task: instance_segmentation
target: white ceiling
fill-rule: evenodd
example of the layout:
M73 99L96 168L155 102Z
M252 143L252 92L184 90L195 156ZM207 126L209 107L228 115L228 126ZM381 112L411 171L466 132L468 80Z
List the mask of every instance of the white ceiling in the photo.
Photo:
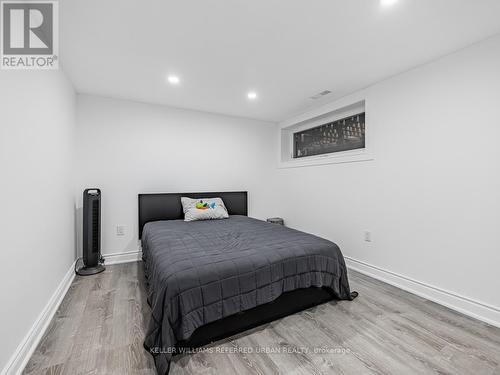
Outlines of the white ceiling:
M388 77L424 63L500 32L500 0L403 0L389 8L382 8L378 0L234 0L61 0L61 62L78 92L94 94L239 116L277 121L301 112L319 102L307 98L325 89L333 92L324 101L340 97ZM176 87L167 84L165 78L169 73L177 74L182 82ZM253 102L247 101L246 94L250 89L259 93L259 99Z

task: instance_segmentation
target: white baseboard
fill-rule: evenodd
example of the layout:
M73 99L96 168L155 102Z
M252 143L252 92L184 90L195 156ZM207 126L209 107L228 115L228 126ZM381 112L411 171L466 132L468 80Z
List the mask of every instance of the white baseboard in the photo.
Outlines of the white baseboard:
M458 294L430 285L390 271L377 267L355 259L346 256L345 258L348 268L392 285L409 292L459 312L497 327L500 327L500 308L462 296Z
M136 251L122 252L106 254L101 255L105 258L105 265L119 264L122 263L133 262L138 261L142 259L142 253L141 249Z
M75 276L73 263L65 275L43 310L27 334L23 339L12 356L9 360L6 365L0 373L0 375L17 375L21 374L43 336L51 321L60 305L70 286Z

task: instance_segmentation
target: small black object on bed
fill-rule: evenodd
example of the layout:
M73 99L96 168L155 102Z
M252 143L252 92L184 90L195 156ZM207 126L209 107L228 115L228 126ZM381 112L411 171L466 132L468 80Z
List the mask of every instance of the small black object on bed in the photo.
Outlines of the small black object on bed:
M247 192L220 192L210 193L139 194L139 235L142 240L144 264L149 303L152 309L152 319L143 345L153 356L159 374L166 374L169 369L171 357L187 348L195 348L333 299L353 300L358 294L350 291L344 259L337 245L324 239L298 231L247 217ZM180 200L181 196L196 198L222 198L230 215L228 219L184 222Z

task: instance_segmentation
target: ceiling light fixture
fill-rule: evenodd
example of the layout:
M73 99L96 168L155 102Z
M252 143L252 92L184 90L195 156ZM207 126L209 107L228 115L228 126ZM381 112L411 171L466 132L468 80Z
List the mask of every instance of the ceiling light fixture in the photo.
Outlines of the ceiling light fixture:
M173 75L169 75L167 78L168 82L173 85L176 85L180 83L180 80L178 76Z
M257 93L253 91L249 91L251 92L248 92L247 97L249 100L253 100L257 99Z
M397 3L400 0L380 0L380 4L385 7L391 6Z

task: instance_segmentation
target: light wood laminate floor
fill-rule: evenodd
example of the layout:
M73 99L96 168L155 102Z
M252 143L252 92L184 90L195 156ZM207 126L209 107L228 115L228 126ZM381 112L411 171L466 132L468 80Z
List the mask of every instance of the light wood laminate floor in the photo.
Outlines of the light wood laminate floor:
M174 357L170 374L435 374L500 375L500 330L358 273L350 272L351 288L361 293L354 302L345 301L328 303L285 318L211 345L198 353ZM142 347L143 339L150 313L143 281L142 262L108 266L106 272L90 277L77 276L38 347L27 365L24 374L155 374L154 364L150 355ZM256 353L263 349L268 353Z

